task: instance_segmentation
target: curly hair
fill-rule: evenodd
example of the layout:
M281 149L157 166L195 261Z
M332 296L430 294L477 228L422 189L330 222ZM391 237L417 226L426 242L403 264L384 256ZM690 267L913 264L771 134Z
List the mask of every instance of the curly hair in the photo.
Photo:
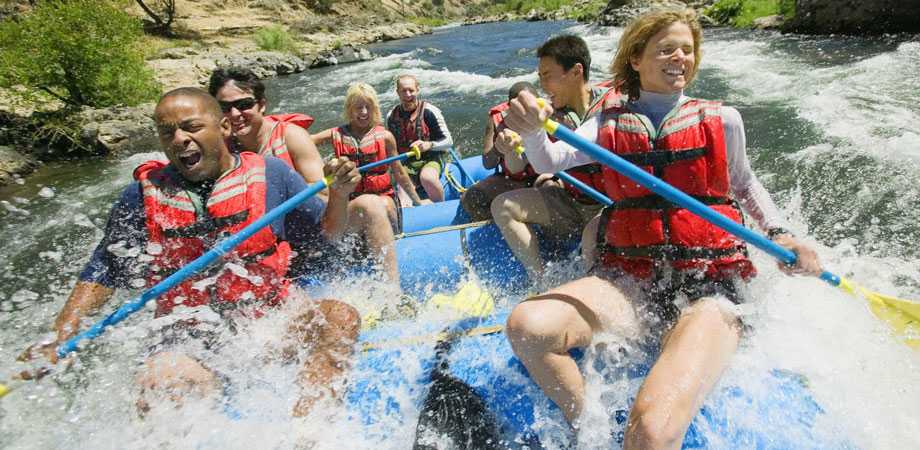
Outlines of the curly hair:
M693 53L695 58L695 63L685 77L688 84L693 80L697 72L701 58L702 30L695 10L689 9L666 9L650 11L634 19L625 29L619 41L617 52L609 69L614 76L614 85L618 86L620 90L628 94L630 99L638 99L641 85L639 73L632 68L631 62L642 55L652 36L671 25L675 23L683 23L690 28L694 41Z

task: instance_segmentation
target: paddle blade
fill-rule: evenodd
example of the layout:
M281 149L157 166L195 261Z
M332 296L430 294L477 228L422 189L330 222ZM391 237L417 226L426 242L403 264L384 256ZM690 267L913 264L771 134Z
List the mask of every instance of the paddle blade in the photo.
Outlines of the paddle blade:
M920 349L920 303L870 291L842 277L839 287L851 294L861 296L869 302L869 306L874 315L887 323L897 335L903 337L906 343L914 349Z
M430 300L431 303L439 308L445 308L457 311L467 317L484 317L490 314L494 308L494 300L490 294L481 288L476 283L470 282L462 287L457 293L452 296L441 294L434 295Z

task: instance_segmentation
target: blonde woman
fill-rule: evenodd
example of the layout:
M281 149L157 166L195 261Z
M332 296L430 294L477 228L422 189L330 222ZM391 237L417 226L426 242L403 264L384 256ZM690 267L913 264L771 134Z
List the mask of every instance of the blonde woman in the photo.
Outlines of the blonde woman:
M388 277L394 281L398 281L397 267L393 231L397 224L398 217L394 198L395 192L392 180L396 178L401 186L412 186L399 161L365 172L349 201L348 232L362 234L367 241L367 246L371 254L381 262ZM373 87L364 83L353 83L347 90L344 108L344 118L347 124L325 130L312 136L314 144L319 145L330 141L337 157L344 156L361 166L396 155L396 143L393 135L382 126L378 97ZM412 199L414 204L419 204L420 200L416 194Z
M734 355L742 333L737 305L746 300L745 285L756 274L743 242L605 167L603 172L605 189L615 203L587 227L599 228L595 266L590 275L519 303L509 316L506 332L514 351L534 379L576 428L584 403L584 380L568 350L591 345L596 332L611 332L631 338L646 336L660 339L660 353L638 393L630 414L624 445L626 449L679 449L690 422ZM638 17L624 30L612 67L615 87L605 98L602 112L577 128L576 133L643 167L734 220L741 222L740 205L774 241L798 254L796 267L781 267L785 272L818 275L821 270L814 251L787 232L775 204L752 172L746 155L744 128L738 111L721 103L685 97L682 90L693 80L700 63L701 28L693 10L658 10ZM591 158L562 142L550 143L540 125L552 109L539 107L535 98L524 91L511 103L505 124L522 135L530 163L539 172L550 173L592 162Z

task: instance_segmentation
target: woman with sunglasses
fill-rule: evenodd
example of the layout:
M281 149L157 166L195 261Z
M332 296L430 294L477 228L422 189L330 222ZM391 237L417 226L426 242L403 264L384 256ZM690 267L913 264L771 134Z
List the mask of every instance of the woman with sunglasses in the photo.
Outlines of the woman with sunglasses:
M679 449L689 424L731 360L743 333L739 305L748 299L746 285L756 273L743 242L683 208L670 203L605 166L603 170L605 190L615 202L587 227L598 226L596 264L587 277L567 283L516 305L508 319L506 333L514 351L536 381L576 428L585 405L585 380L568 351L593 345L598 334L609 333L640 343L648 340L661 348L632 405L624 439L624 449ZM741 206L775 242L798 254L795 267L780 266L784 272L817 275L821 270L814 251L785 231L779 211L752 171L746 154L744 126L737 110L717 102L686 97L683 90L693 79L700 64L702 29L693 10L655 10L636 18L623 32L611 69L616 88L608 93L601 113L575 130L580 135L638 165L737 222L741 222ZM530 163L540 172L554 172L594 161L591 157L562 142L549 143L541 125L550 112L525 91L510 103L506 124L522 135Z
M352 233L363 234L370 252L383 266L386 272L394 281L398 280L393 231L398 229L398 219L395 188L396 182L406 190L415 205L421 204L421 200L414 189L406 189L414 185L399 161L395 161L388 166L382 166L364 173L349 202L348 230ZM344 104L344 117L346 124L320 132L312 136L314 144L321 145L330 141L336 157L344 156L361 166L397 155L396 141L393 135L382 126L381 114L377 94L372 86L361 82L349 85Z
M302 114L264 115L267 105L264 85L252 71L246 68L232 67L215 69L210 78L208 90L218 101L224 114L230 121L232 128L230 147L232 151L250 151L265 156L275 156L284 161L298 172L309 184L321 180L323 176L323 161L307 130L314 120ZM325 200L326 190L321 195Z

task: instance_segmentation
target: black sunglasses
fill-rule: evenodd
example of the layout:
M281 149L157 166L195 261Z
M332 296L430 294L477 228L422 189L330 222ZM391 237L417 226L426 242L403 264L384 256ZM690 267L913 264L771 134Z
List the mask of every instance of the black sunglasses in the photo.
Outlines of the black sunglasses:
M254 107L258 102L255 98L251 97L246 97L233 101L229 102L219 101L220 107L223 113L228 113L234 108L241 112L248 110Z

